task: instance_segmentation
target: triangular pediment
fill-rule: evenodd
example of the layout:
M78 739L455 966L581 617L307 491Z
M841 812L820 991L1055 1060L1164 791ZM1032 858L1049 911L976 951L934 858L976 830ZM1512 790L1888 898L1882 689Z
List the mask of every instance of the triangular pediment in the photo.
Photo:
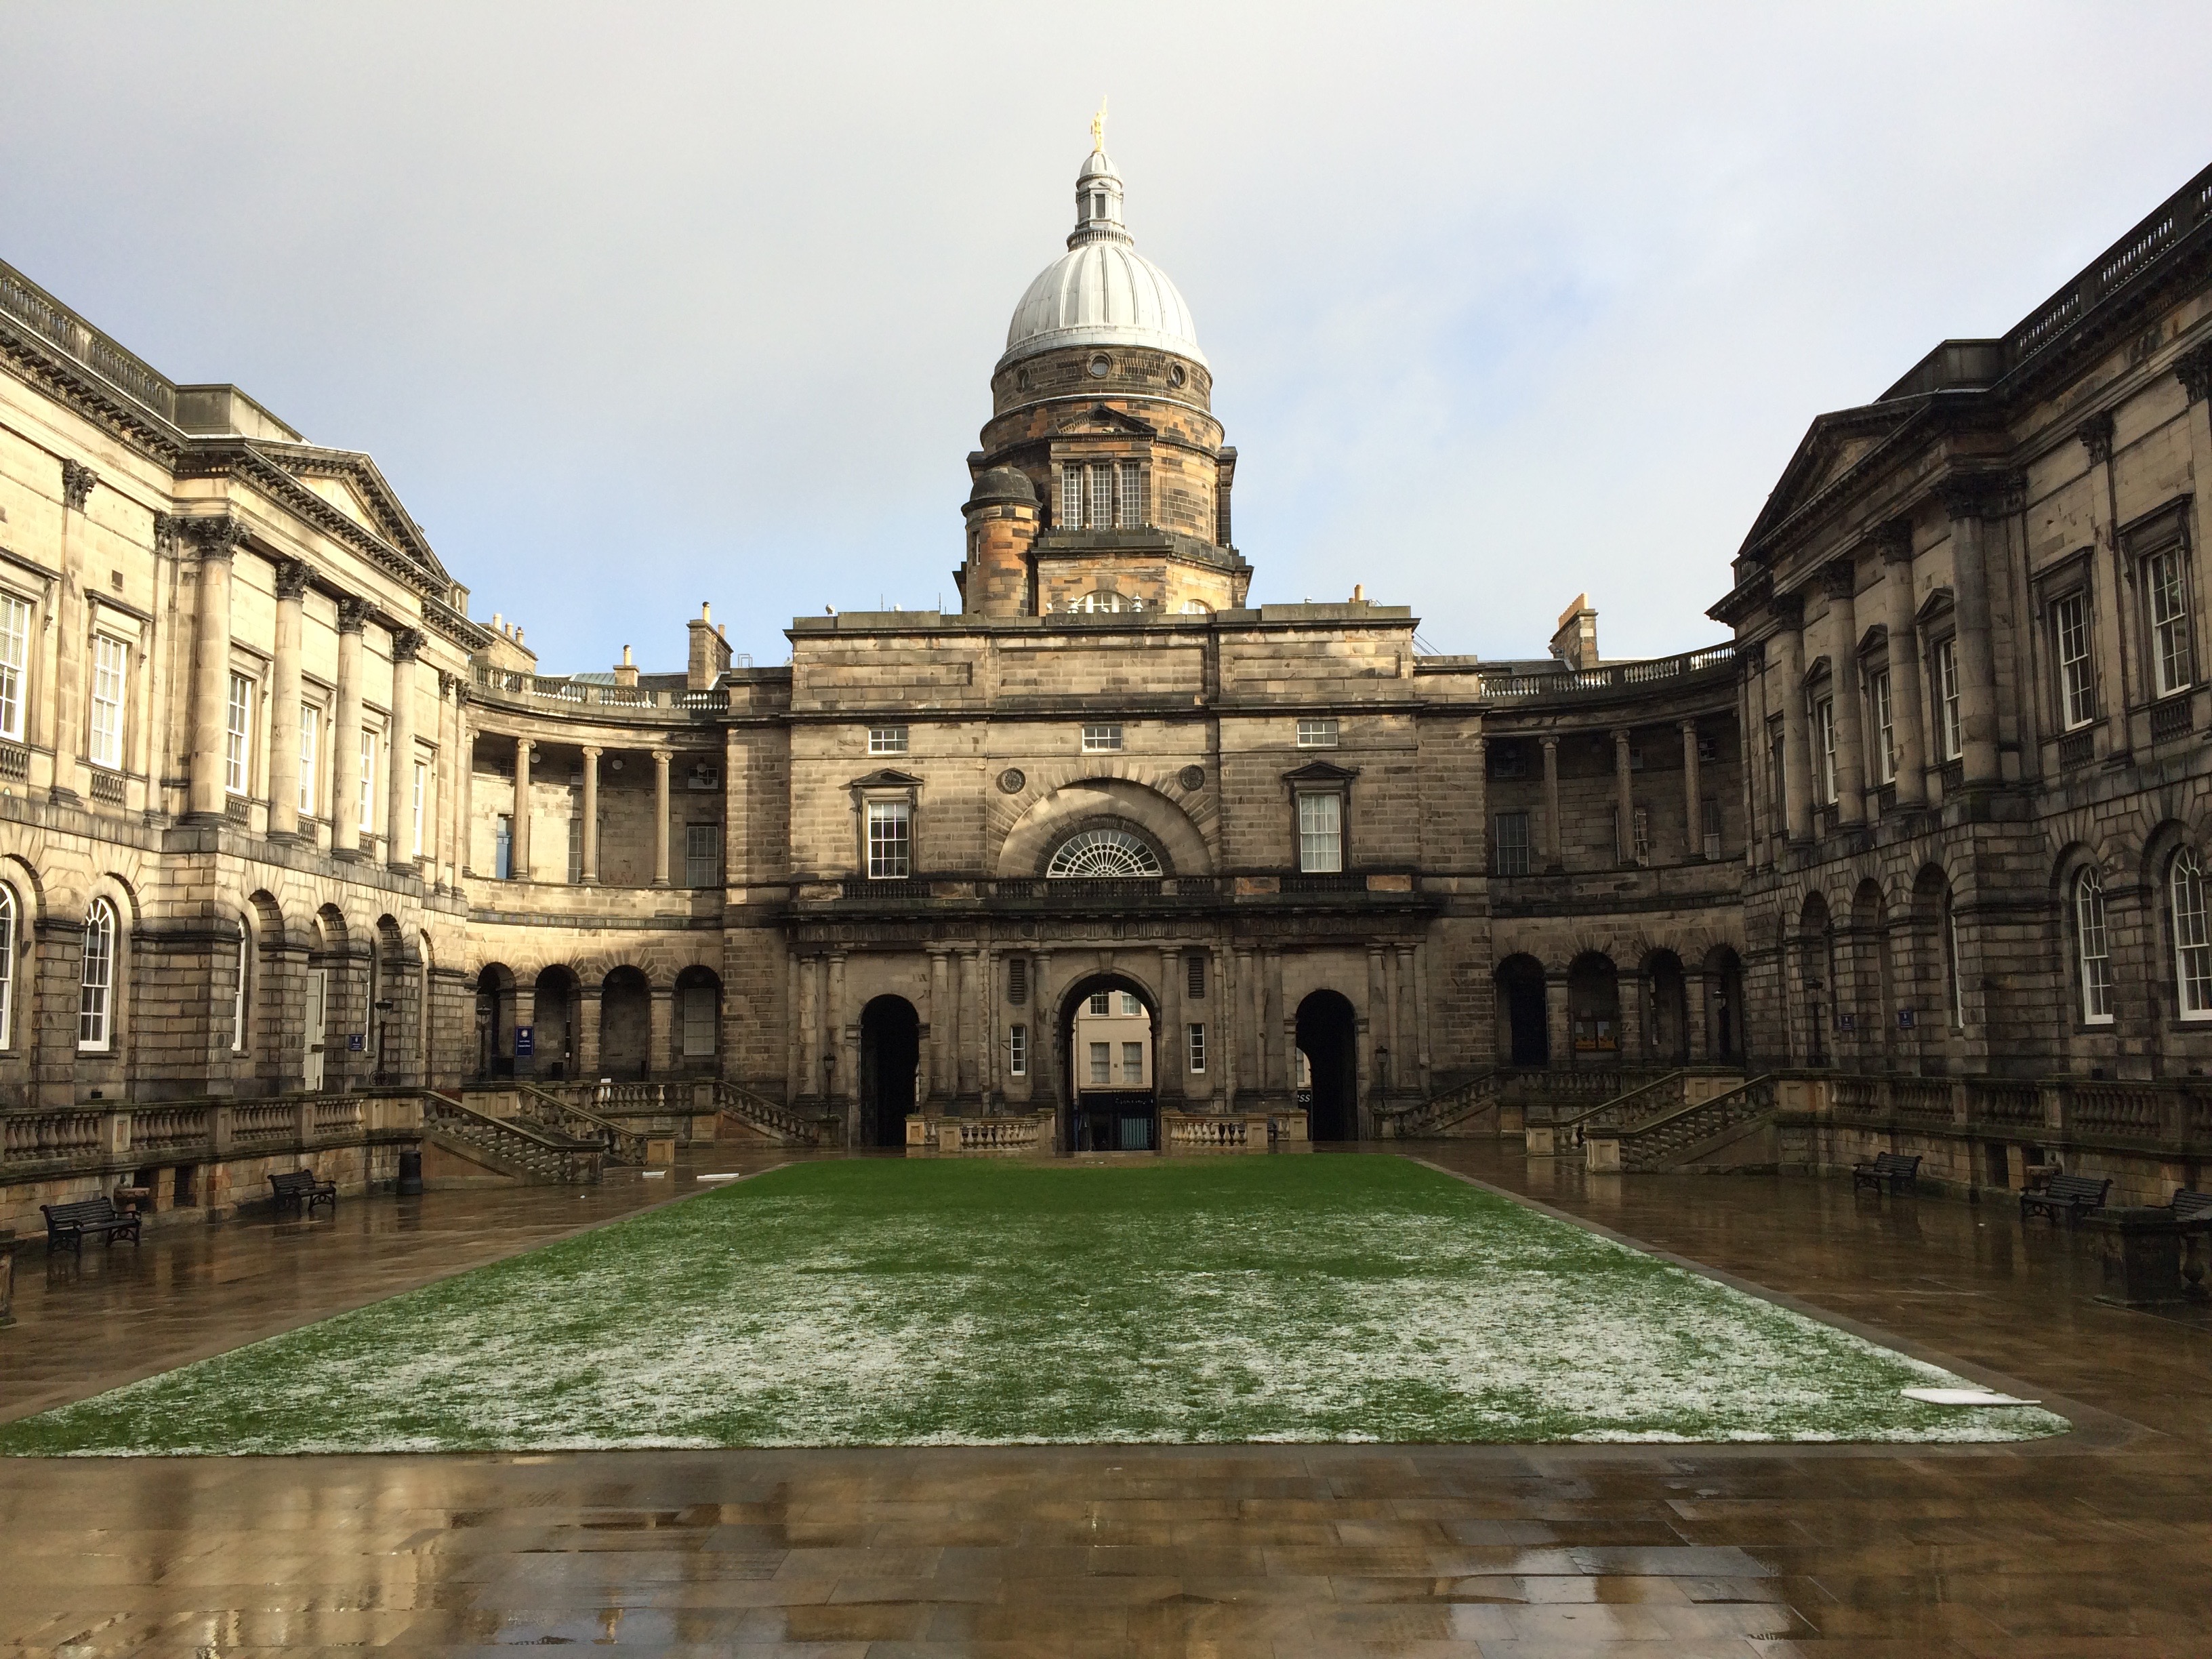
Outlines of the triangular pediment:
M1072 416L1058 429L1055 435L1107 435L1152 437L1157 435L1157 427L1133 415L1100 403Z
M1346 769L1325 761L1317 760L1284 774L1285 781L1294 784L1304 783L1312 784L1348 782L1358 775L1357 769Z
M923 781L919 776L885 768L853 781L848 787L855 789L896 788L908 788L919 787Z
M1759 557L1768 539L1796 516L1829 492L1845 488L1881 448L1885 441L1912 416L1912 408L1885 404L1822 415L1814 421L1765 503L1741 549L1741 556Z

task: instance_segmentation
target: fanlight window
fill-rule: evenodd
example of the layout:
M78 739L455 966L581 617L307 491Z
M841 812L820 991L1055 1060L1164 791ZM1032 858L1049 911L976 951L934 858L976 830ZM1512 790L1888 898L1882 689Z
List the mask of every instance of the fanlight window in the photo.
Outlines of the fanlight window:
M1158 878L1164 873L1154 851L1138 837L1119 830L1098 830L1081 832L1063 844L1054 854L1046 871L1048 878Z

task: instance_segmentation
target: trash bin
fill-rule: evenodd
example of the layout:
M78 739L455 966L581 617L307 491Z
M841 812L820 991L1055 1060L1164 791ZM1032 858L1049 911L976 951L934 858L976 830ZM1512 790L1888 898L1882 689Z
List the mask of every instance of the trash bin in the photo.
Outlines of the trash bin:
M420 1195L425 1191L422 1171L422 1152L418 1150L403 1150L399 1155L399 1171L396 1188L397 1194L404 1196Z

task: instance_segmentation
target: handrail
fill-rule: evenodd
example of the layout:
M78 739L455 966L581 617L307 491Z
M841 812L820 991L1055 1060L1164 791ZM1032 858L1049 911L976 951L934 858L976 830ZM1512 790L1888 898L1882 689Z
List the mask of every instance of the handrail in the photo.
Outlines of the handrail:
M1452 1087L1403 1107L1378 1110L1378 1124L1389 1126L1394 1138L1411 1139L1418 1133L1443 1129L1473 1115L1499 1091L1515 1073L1509 1068L1500 1068L1479 1074Z
M1486 697L1518 698L1571 695L1613 690L1687 677L1733 664L1736 649L1734 641L1725 642L1668 657L1618 663L1583 670L1561 669L1534 674L1483 672L1479 676L1481 695Z
M812 1146L818 1143L819 1133L816 1125L743 1085L719 1079L712 1080L718 1112L726 1112L757 1127L774 1132L797 1144Z
M526 1099L533 1097L541 1103L539 1121L546 1121L545 1109L550 1109L554 1126L568 1133L570 1121L577 1121L589 1126L591 1133L578 1139L600 1140L614 1162L641 1168L648 1162L646 1135L629 1130L581 1107L571 1104L531 1083L518 1083L518 1095Z
M607 685L563 677L500 669L477 663L471 672L477 690L494 697L526 703L551 703L572 709L588 708L607 711L647 710L679 715L727 713L731 702L728 690Z
M1620 1169L1650 1168L1670 1146L1674 1148L1776 1109L1779 1091L1772 1073L1748 1079L1737 1088L1685 1105L1633 1126L1600 1126L1601 1133L1608 1133L1618 1144ZM1690 1131L1691 1126L1702 1117L1716 1120Z
M525 1170L566 1182L597 1182L605 1148L599 1143L549 1133L523 1120L501 1118L477 1110L458 1097L431 1090L423 1093L425 1127L435 1127L521 1165Z
M1687 1068L1678 1068L1627 1091L1607 1098L1572 1115L1552 1120L1554 1128L1565 1128L1601 1127L1597 1121L1600 1114L1613 1114L1616 1117L1624 1112L1632 1102L1671 1085L1678 1091L1683 1089L1689 1073ZM1616 1127L1610 1121L1603 1127Z

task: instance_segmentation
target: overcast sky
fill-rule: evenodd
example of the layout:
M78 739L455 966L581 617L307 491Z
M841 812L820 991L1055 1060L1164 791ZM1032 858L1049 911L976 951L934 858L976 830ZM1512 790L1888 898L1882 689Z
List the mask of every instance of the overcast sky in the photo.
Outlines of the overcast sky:
M475 605L521 622L548 672L607 667L629 641L648 668L682 665L684 619L710 599L738 649L781 663L793 615L890 605L955 607L966 471L1012 305L1061 247L1101 93L1136 242L1182 289L1216 375L1216 408L1239 453L1235 530L1261 601L1368 596L1413 605L1437 649L1540 655L1562 605L1587 588L1607 655L1662 653L1709 642L1729 557L1813 415L1873 398L1942 337L2001 333L2212 157L2212 29L2196 4L1301 7L761 8L0 3L0 255L175 379L236 382L317 442L371 452Z

